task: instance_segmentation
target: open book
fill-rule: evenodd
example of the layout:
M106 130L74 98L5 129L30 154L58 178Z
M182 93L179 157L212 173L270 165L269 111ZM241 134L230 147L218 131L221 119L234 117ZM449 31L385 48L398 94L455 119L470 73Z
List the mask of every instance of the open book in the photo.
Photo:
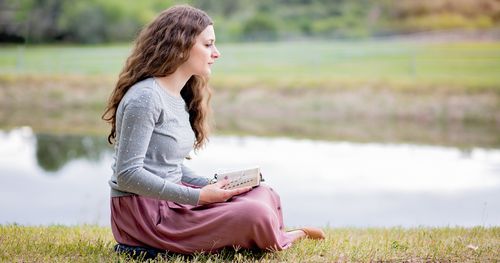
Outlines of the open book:
M222 188L227 190L250 186L253 187L259 186L261 181L264 181L260 172L259 166L254 168L250 168L239 170L235 170L226 172L216 173L215 175L215 179L220 180L228 179L229 183Z

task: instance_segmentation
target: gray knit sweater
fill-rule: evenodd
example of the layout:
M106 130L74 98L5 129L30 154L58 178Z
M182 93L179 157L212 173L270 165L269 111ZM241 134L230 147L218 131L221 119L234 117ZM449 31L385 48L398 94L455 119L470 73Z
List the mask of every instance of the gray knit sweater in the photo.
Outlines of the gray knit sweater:
M133 85L121 100L116 113L116 138L113 170L113 174L109 182L112 197L123 196L134 194L140 195L187 204L198 204L200 191L199 187L205 186L210 180L198 176L183 164L183 160L193 148L195 137L189 121L189 116L183 99L172 95L158 85L154 78L148 78Z

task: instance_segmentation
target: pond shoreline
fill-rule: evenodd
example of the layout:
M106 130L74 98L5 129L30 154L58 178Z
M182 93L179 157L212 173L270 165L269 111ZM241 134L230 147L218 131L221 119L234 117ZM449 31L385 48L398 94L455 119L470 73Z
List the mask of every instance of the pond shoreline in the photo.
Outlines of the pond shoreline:
M269 136L277 136L281 135L332 140L395 142L452 145L462 147L498 147L500 143L500 95L496 90L482 89L471 90L440 86L434 88L425 86L419 90L417 86L394 87L389 84L385 85L370 83L356 85L339 83L328 87L288 88L272 88L265 86L231 88L216 82L212 100L217 132L222 134L229 133ZM0 78L0 127L7 129L20 126L30 126L37 132L92 134L106 134L108 127L100 118L107 98L113 85L114 78L110 76L80 76L76 75L64 76L13 76Z

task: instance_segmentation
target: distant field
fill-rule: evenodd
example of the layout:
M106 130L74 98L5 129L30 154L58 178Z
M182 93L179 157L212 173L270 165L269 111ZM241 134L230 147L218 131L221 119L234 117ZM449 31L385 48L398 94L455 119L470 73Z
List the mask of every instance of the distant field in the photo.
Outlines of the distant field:
M421 43L377 41L373 42L293 42L221 44L222 57L215 66L211 84L214 89L213 103L218 132L234 134L281 135L334 140L392 142L405 142L473 147L499 147L500 140L500 43ZM0 129L28 125L40 132L103 134L108 128L100 118L106 101L115 83L117 75L130 50L130 45L102 45L98 46L35 46L26 48L13 46L0 46Z
M287 88L318 87L327 88L331 86L358 86L370 83L380 85L390 84L394 88L409 86L451 86L472 89L500 89L500 43L416 43L389 41L346 42L307 41L303 42L219 44L222 57L214 67L213 84L228 88L260 86ZM42 74L55 75L117 75L130 50L130 45L101 45L97 46L0 46L0 75L38 75Z

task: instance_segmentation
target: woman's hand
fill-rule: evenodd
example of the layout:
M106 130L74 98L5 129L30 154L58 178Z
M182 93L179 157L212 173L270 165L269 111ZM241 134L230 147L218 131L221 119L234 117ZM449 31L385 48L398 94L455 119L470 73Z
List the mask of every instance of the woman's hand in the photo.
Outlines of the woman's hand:
M207 185L201 189L199 200L199 204L201 205L219 202L224 202L234 196L250 191L253 187L247 187L230 190L225 190L221 188L228 184L228 180L224 180L213 184Z

